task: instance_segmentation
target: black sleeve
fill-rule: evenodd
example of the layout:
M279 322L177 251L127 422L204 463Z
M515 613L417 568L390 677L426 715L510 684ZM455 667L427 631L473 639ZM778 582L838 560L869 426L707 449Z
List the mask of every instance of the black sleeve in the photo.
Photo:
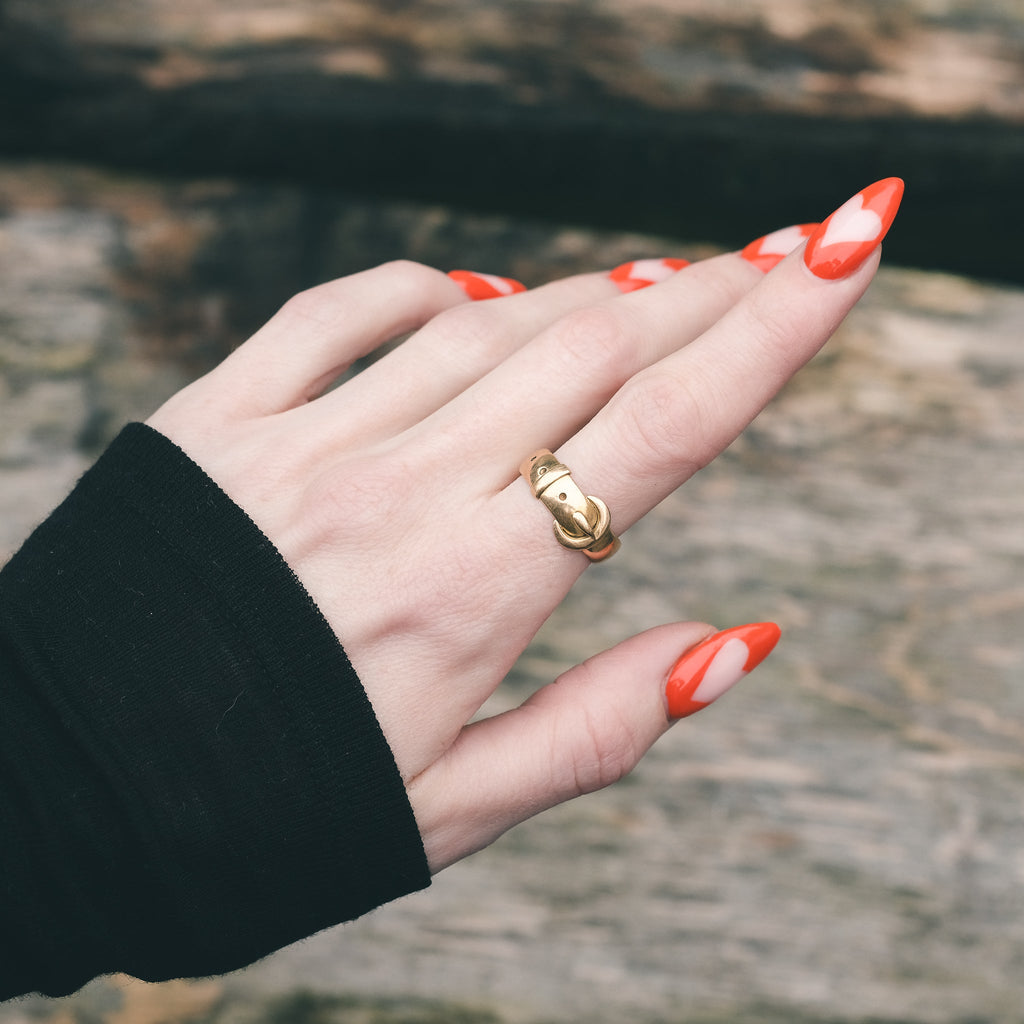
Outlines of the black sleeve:
M0 1000L31 991L65 995L101 973L124 972L145 980L216 974L240 967L288 944L430 883L422 844L401 778L365 693L341 646L311 599L266 536L179 448L147 426L128 426L72 493L0 572Z

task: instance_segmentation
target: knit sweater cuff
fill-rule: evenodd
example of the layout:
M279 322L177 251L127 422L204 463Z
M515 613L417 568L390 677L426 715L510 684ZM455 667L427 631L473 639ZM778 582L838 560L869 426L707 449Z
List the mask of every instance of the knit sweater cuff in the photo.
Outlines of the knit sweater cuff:
M145 425L128 426L72 493L0 573L0 905L0 999L31 990L64 995L98 974L120 971L148 980L221 973L242 966L288 944L430 883L422 844L401 778L367 697L340 643L281 555L246 515L174 444Z

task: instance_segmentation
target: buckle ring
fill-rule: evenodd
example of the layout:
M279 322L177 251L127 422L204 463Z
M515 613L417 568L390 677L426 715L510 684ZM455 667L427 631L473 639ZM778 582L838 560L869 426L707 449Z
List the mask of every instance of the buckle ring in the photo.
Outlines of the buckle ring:
M570 469L559 461L549 449L539 449L521 464L520 473L529 483L535 497L542 501L554 517L553 527L556 539L565 547L581 551L592 561L602 561L616 552L622 544L612 532L609 509L602 500L591 495L585 495L572 478Z

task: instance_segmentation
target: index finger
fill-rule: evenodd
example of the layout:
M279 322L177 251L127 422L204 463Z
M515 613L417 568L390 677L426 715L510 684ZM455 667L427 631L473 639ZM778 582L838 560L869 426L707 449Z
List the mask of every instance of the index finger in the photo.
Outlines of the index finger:
M793 374L825 344L870 283L879 262L879 244L896 216L904 184L895 178L879 182L854 196L821 225L803 248L792 253L695 341L630 378L603 410L560 449L559 457L572 468L584 488L590 487L611 507L615 529L624 530L720 453L741 433Z

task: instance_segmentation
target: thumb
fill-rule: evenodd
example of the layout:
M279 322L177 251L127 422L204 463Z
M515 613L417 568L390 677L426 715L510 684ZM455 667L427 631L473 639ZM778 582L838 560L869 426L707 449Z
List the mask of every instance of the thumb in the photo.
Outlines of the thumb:
M768 655L780 636L774 623L759 623L718 632L701 623L664 625L631 638L567 671L514 710L466 726L446 754L409 784L409 794L433 874L489 844L509 828L551 806L607 786L628 774L676 718L688 716L719 697Z

